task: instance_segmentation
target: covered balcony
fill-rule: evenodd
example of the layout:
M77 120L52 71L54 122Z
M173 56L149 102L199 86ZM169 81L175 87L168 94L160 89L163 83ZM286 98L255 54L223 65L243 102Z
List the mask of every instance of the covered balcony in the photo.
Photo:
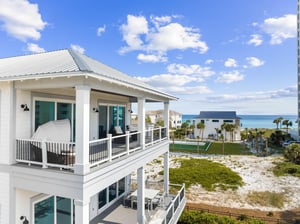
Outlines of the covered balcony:
M103 164L111 162L114 160L124 156L128 156L131 154L140 150L149 150L153 145L168 141L167 134L167 127L158 127L146 130L143 134L139 131L132 132L128 131L124 134L113 136L109 133L106 138L89 141L89 166L91 169ZM30 166L33 165L39 166L43 168L56 168L66 170L74 171L74 168L76 156L76 142L43 141L28 139L16 139L16 161ZM141 142L141 137L144 137L145 144L142 146Z

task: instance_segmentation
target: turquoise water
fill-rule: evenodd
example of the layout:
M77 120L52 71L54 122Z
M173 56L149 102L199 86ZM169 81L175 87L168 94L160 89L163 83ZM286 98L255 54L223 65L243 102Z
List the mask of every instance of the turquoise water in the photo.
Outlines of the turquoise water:
M276 128L276 124L273 123L274 120L279 117L283 117L284 120L287 120L285 119L292 121L292 128L296 128L298 124L296 123L297 117L297 115L236 115L241 118L241 128ZM182 115L182 119L184 123L187 120L193 120L193 118L199 115Z

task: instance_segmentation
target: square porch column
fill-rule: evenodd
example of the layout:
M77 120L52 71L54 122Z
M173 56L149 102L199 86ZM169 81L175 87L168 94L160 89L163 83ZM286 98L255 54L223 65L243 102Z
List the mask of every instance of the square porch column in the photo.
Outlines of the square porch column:
M90 86L76 86L76 130L75 128L76 134L76 157L75 161L74 172L78 174L85 174L89 172L89 133L90 111Z
M137 194L137 223L140 224L144 224L145 222L145 197L144 193L145 185L145 176L144 167L140 167L137 171L137 187L138 185Z
M164 103L164 125L166 128L166 134L168 140L169 138L169 123L170 119L169 110L169 101L165 102Z
M143 150L145 146L145 98L138 98L138 131L141 132L140 143L142 147Z
M74 200L75 210L75 224L78 224L89 223L89 205L90 201L88 200L85 201L81 200Z
M164 192L167 196L169 193L169 152L165 152L164 155Z

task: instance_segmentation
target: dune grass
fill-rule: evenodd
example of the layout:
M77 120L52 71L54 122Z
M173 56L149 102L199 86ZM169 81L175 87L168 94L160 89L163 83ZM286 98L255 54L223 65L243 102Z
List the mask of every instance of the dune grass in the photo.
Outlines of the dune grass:
M275 162L276 166L273 169L273 171L274 175L278 176L291 175L296 177L300 177L300 165L295 164L291 162L287 162L286 161L282 162Z
M239 175L228 168L224 165L204 159L197 159L192 158L188 159L179 159L178 162L182 165L178 168L170 168L169 170L170 182L177 184L185 183L186 187L188 188L192 185L201 184L203 188L209 191L213 191L217 188L220 188L224 190L228 189L232 189L234 190L243 185L242 179Z
M247 198L248 202L254 205L259 204L257 205L264 206L269 206L277 208L282 208L286 200L284 193L280 193L267 191L261 192L253 191L255 192L250 192L247 196Z

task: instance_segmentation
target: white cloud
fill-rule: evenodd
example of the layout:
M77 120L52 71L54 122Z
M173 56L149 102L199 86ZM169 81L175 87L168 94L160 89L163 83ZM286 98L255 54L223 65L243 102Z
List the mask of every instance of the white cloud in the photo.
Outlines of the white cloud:
M244 75L242 74L238 71L231 71L233 72L225 73L221 73L221 75L217 78L216 82L221 83L227 83L227 84L235 82L242 81L244 79Z
M84 54L85 50L85 49L78 45L71 44L71 47L73 50L82 54Z
M205 61L205 64L209 64L208 65L213 63L215 61L211 59L209 59Z
M103 32L104 33L106 29L106 28L105 24L103 27L98 27L97 32L97 36L101 36Z
M0 8L0 21L2 21L2 29L6 31L10 35L20 40L25 41L29 39L39 40L41 36L41 31L46 27L47 23L43 21L39 12L38 6L37 4L33 4L26 0L0 0L1 7Z
M149 62L153 63L162 62L167 62L167 57L160 55L149 54L147 55L140 53L142 54L138 54L137 59L144 62Z
M184 75L179 75L165 74L162 74L158 75L154 75L150 77L137 77L141 80L153 86L160 87L168 87L172 86L175 87L180 87L192 82L197 81L197 78L192 76Z
M210 69L212 68L208 67L201 67L201 66L196 64L192 65L180 64L169 64L167 68L168 72L173 74L188 75L193 75L193 76L201 78L201 81L203 80L202 78L209 77L215 74L215 72Z
M171 93L176 94L186 95L201 94L207 94L212 93L212 90L210 89L206 86L186 86L182 87L174 86L170 86L172 87L167 87L167 89L162 89L162 91L166 91L166 90Z
M220 95L207 97L206 99L212 102L236 102L251 101L266 100L283 98L290 97L296 97L297 95L297 86L293 86L291 87L283 88L283 89L267 91L253 92L234 94L236 95L228 94Z
M261 45L263 41L262 38L262 36L257 34L253 34L252 36L251 34L251 38L247 43L247 44L257 46Z
M129 51L136 50L140 50L142 49L143 41L141 38L142 33L143 34L147 34L148 32L148 23L146 19L142 16L138 16L128 15L127 18L127 24L122 24L121 29L123 35L123 39L124 39L128 46L126 47L121 48L120 53L125 53Z
M236 60L232 58L229 58L225 61L224 66L227 67L237 67L238 65Z
M36 44L32 43L28 43L27 46L27 50L34 53L40 53L45 52L45 49L44 49L40 47Z
M280 44L285 40L289 38L295 38L297 35L297 16L293 14L288 14L278 18L269 18L265 20L264 21L260 26L264 32L265 32L271 36L270 44Z
M153 22L149 24L145 17L141 16L127 15L127 24L121 25L121 31L123 35L123 38L127 45L123 47L119 50L119 53L123 54L130 51L135 51L137 50L146 52L145 56L146 55L156 55L160 56L163 55L167 56L167 52L173 50L184 50L191 49L196 51L200 53L204 53L209 49L205 42L201 40L201 36L199 30L189 27L185 27L178 23L172 22L172 18L176 18L175 16L151 17L149 21ZM150 62L154 62L151 59Z
M248 63L251 67L257 67L262 66L265 62L255 57L247 57L246 59Z

